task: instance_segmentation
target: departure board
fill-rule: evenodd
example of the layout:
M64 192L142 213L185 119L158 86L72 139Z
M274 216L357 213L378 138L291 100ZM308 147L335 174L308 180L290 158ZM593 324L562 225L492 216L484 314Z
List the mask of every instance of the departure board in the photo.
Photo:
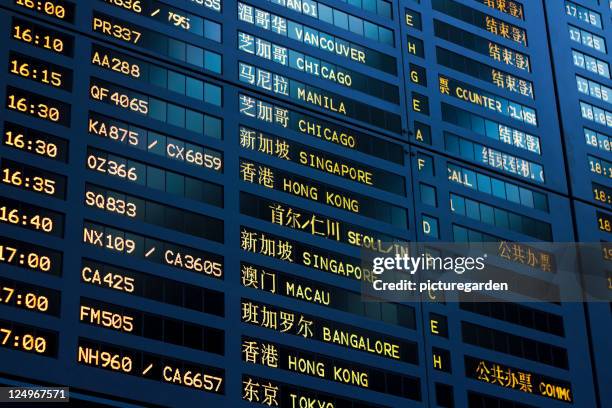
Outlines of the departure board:
M475 246L496 241L501 257L517 265L528 265L540 271L551 270L548 254L545 261L522 243L540 241L592 243L594 249L606 238L608 221L607 188L606 103L609 80L607 51L609 12L593 1L557 2L433 0L429 2L403 1L400 10L405 33L403 47L411 58L404 67L411 147L416 240L453 241ZM563 332L561 326L572 325L582 338L599 337L608 330L611 317L608 305L590 304L584 308L599 310L594 319L608 328L590 334L573 316L573 306L562 302L552 309L533 303L461 303L459 310L471 310L475 315L459 317L452 302L430 293L433 302L423 306L425 329L432 337L425 342L425 355L434 371L441 373L430 387L436 406L513 407L552 406L558 402L575 404L573 386L579 382L573 375L539 380L541 364L562 367L567 374L583 364L568 349L590 351L591 345ZM609 370L600 367L594 376L580 368L587 389L597 389L585 405L609 404L600 382L609 378ZM545 332L557 337L541 344L521 328L536 326L514 317L524 313L532 315ZM476 355L465 352L457 364L456 339L479 348ZM520 358L521 366L500 362L500 356ZM593 278L602 291L607 283L603 270L600 278ZM457 383L470 377L467 396ZM503 320L514 328L496 326L493 320ZM597 204L598 208L582 209L585 202ZM488 323L477 322L484 315L493 319ZM597 340L599 352L610 353L601 344ZM518 351L540 348L546 353ZM539 275L532 285L543 284ZM568 84L577 83L576 93ZM568 67L576 71L569 78ZM575 127L584 122L584 130Z
M0 0L0 221L0 404L66 402L75 407L319 407L323 408L608 406L607 385L612 379L608 339L612 309L606 304L529 300L533 286L559 295L566 271L556 256L539 243L596 242L602 261L612 261L612 156L612 88L608 56L612 7L592 0L537 2L511 0ZM368 297L362 289L378 278L363 254L404 254L407 242L494 243L498 258L517 268L498 269L527 283L515 301L448 299L426 292L420 302ZM610 285L612 268L601 273L601 285Z
M610 291L607 250L610 232L608 226L611 217L608 193L611 186L607 166L611 158L607 143L611 133L608 118L612 119L609 95L610 83L609 26L609 5L596 2L583 2L565 1L562 7L549 8L550 18L557 18L563 27L563 36L570 40L558 39L554 42L553 57L558 68L561 81L571 84L559 102L567 149L568 158L573 164L568 175L569 182L577 198L576 211L583 223L578 230L579 240L596 242L601 252L596 260L604 263L604 267L594 272L597 287ZM600 340L602 325L606 325L610 318L610 308L606 305L588 305L589 317L595 325L593 337L594 347L598 350L605 349ZM599 385L611 378L611 371L596 363L599 376ZM577 138L569 135L580 135Z

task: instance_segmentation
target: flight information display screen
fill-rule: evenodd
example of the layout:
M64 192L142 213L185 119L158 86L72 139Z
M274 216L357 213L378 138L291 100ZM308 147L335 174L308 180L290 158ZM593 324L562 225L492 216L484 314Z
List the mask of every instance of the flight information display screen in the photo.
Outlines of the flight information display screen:
M559 262L546 251L534 251L535 243L580 241L581 228L588 228L606 260L612 258L605 245L612 232L612 91L608 54L611 8L586 0L558 1L563 46L549 42L548 5L517 0L0 0L0 406L13 401L125 407L243 406L347 408L441 406L492 407L593 406L605 391L590 389L600 375L593 362L608 361L591 349L591 329L582 309L559 302L468 302L425 293L421 303L366 297L361 289L379 276L365 260L365 253L406 255L402 244L416 242L492 242L536 284L558 292ZM574 127L567 126L567 99L572 99ZM556 63L559 51L566 60L563 69ZM561 89L557 80L571 70ZM577 202L591 207L579 214Z

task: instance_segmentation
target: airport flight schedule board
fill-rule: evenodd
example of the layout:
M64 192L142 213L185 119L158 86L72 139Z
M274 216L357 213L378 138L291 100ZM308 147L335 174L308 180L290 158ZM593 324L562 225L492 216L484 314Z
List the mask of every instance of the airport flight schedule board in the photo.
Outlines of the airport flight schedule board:
M610 6L596 0L545 2L469 0L0 0L0 346L0 385L68 386L73 403L106 406L445 407L605 406L610 346L603 339L610 323L610 305L569 303L465 303L431 299L424 303L362 302L360 281L373 279L360 260L362 249L388 254L396 241L495 242L517 262L533 267L535 277L553 272L543 254L533 254L520 242L601 242L604 258L611 230L612 172L609 56Z

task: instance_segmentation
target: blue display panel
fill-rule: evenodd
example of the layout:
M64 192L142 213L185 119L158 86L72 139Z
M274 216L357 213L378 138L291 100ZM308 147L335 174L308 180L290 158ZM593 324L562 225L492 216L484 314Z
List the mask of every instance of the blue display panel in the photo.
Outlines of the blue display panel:
M551 36L551 46L557 83L566 85L563 92L559 93L559 107L569 169L568 178L572 194L577 200L574 204L578 239L583 242L592 242L602 247L601 271L593 271L596 282L601 282L601 286L610 288L606 255L609 231L610 205L609 194L611 185L608 168L611 157L608 145L610 132L609 111L610 67L609 44L611 40L609 28L610 10L609 4L596 2L579 3L566 1L564 6L547 4L547 21L556 21L562 34L557 36ZM610 372L599 360L598 355L610 353L609 345L601 341L602 334L610 324L611 318L609 303L589 303L587 308L593 354L592 363L598 379L597 384L603 406L609 404L604 384L610 377Z
M368 407L605 406L607 343L608 305L533 302L523 293L524 302L470 303L460 299L432 298L423 303L363 302L360 280L372 280L372 272L360 262L363 249L387 254L403 241L492 242L513 253L524 282L556 289L546 253L538 253L539 267L521 262L530 242L606 240L612 229L608 121L610 90L608 8L575 0L543 5L535 2L468 0L397 1L377 0L242 0L89 0L0 0L0 101L0 314L0 383L8 385L52 384L71 387L71 397L80 406L295 406ZM579 148L567 129L584 124ZM562 38L555 35L552 21L564 21ZM576 92L560 85L576 82Z
M600 269L592 272L595 278L593 283L603 290L610 290L612 274L608 266L609 262L609 250L610 234L606 229L606 221L610 216L610 212L576 200L575 205L576 214L586 222L578 224L578 233L581 241L595 243L601 250L595 262L603 265ZM605 385L612 373L607 365L603 364L597 356L610 353L610 343L603 339L607 330L606 328L612 318L612 310L609 302L596 302L585 305L588 315L593 352L593 364L597 377L597 384L601 395L605 395Z
M12 350L6 357L16 367L3 374L45 382L68 383L74 388L136 403L172 405L206 400L213 405L236 405L243 397L241 339L227 333L238 330L248 337L271 337L244 323L241 298L305 313L295 327L312 318L349 337L397 339L411 347L400 368L385 368L384 356L371 353L321 337L318 352L340 359L328 367L330 381L344 384L360 373L363 400L375 405L395 406L402 401L422 402L420 354L416 308L391 304L374 313L370 308L356 312L351 304L359 300L359 282L346 279L357 267L360 248L393 237L402 241L411 240L410 175L405 145L366 130L340 121L335 113L326 116L275 99L227 83L239 84L238 59L266 67L265 53L252 55L237 46L219 53L219 41L238 44L238 32L217 13L237 13L235 7L208 7L189 2L173 7L163 2L123 3L101 1L78 4L72 10L74 20L57 28L46 15L39 21L20 14L4 12L7 39L16 29L29 30L9 40L3 60L11 71L2 81L7 103L2 162L7 171L3 188L20 199L6 202L7 211L15 209L26 221L39 217L25 226L2 224L5 247L19 251L6 270L7 287L26 293L40 286L41 307L58 316L48 321L28 316L44 311L5 305L15 310L15 323L35 327L52 347L51 360L18 365L23 353ZM314 87L313 75L328 93L337 85L339 93L364 105L363 94L387 102L387 110L397 117L388 129L401 134L401 82L387 73L370 72L355 63L340 61L320 50L307 50L296 56L295 44L286 66L273 66ZM256 265L261 274L282 270L286 291L283 296L266 286L256 287L248 265ZM328 381L305 377L303 357L289 367L294 384L320 390L329 388ZM296 259L270 252L263 235L293 242ZM247 231L258 231L264 245L254 254L243 237ZM360 50L372 41L369 22L363 40L338 30L337 38L347 35ZM361 362L334 379L332 365L358 358ZM71 367L69 378L55 378L51 366ZM315 288L332 307L319 304L307 294ZM292 213L296 224L279 223L279 211ZM390 45L376 66L380 67L396 53ZM389 374L389 383L381 388L375 380L381 371ZM339 386L334 398L351 400L352 394ZM395 380L406 377L405 391L395 392ZM118 377L131 386L118 391L113 384ZM314 340L304 338L300 350L312 349ZM261 374L268 378L279 377L270 366ZM261 211L253 214L249 199L259 202ZM25 241L15 242L12 231L19 229ZM327 238L320 237L322 221L329 227ZM260 43L267 34L250 27ZM279 332L271 339L282 342L286 336ZM378 23L379 40L388 35ZM34 44L37 35L45 37L45 44ZM335 327L350 316L351 325ZM292 12L273 6L279 15ZM384 340L385 348L396 340Z
M608 91L610 84L610 58L607 52L606 44L609 40L609 31L602 28L602 21L611 13L607 5L581 4L566 2L565 7L561 5L547 5L548 19L557 21L562 34L551 37L551 46L557 82L566 84L563 92L559 94L559 108L568 161L571 165L569 175L573 195L590 203L610 208L606 197L610 184L606 165L610 160L610 151L608 147L609 125L605 113L610 110Z
M450 158L422 149L413 149L413 180L418 189L415 193L417 221L417 232L421 240L457 241L477 245L482 242L495 242L499 253L492 254L508 261L506 276L513 276L525 283L514 290L525 299L526 303L456 303L456 299L434 299L423 308L429 321L430 361L437 373L438 381L452 385L458 390L456 376L467 375L481 383L465 387L491 392L507 393L509 399L516 400L517 393L499 386L496 392L490 384L497 383L487 374L502 363L499 356L504 354L513 355L512 360L521 361L520 366L524 368L536 361L535 366L550 364L535 355L517 354L494 343L480 342L474 339L483 337L506 337L511 333L519 333L532 322L549 319L550 324L524 332L527 339L538 339L537 330L546 334L568 359L576 359L565 366L566 375L558 378L571 378L572 398L558 394L552 398L559 401L574 402L577 389L592 390L592 380L580 381L570 373L575 369L582 373L588 367L571 350L581 349L586 354L589 348L581 304L546 304L530 301L528 292L522 290L533 285L543 285L558 288L553 282L555 273L542 254L531 250L523 243L541 240L564 242L573 241L572 225L560 225L556 220L571 217L570 203L567 198L464 162L457 158ZM455 355L463 341L478 347L477 358L465 348L466 361ZM537 406L548 402L537 400L547 396L539 392L536 383L534 397L524 397L521 401ZM567 335L567 327L582 331L583 335L580 339ZM488 352L481 348L490 349L496 357L490 368L486 361ZM524 313L540 315L531 319L512 318ZM502 342L531 341L508 338ZM483 329L496 327L499 322L498 331L493 332ZM478 327L466 326L465 321L474 322ZM445 356L444 350L451 350L450 356Z
M526 285L550 285L549 268L539 261L529 264L522 255L531 251L525 242L540 241L568 242L576 239L574 224L560 221L574 218L566 180L562 124L559 120L555 68L550 58L547 25L541 23L547 16L542 4L529 2L467 1L440 0L429 2L400 1L400 12L404 14L402 41L408 61L404 66L410 135L411 152L417 240L473 242L498 242L501 256L510 262L508 277L520 272ZM508 303L470 304L430 295L432 302L423 307L425 348L432 379L428 386L435 403L443 406L493 406L552 406L560 401L577 403L577 388L590 396L582 403L589 405L599 401L590 364L573 355L573 349L588 353L591 345L582 306L575 304ZM535 360L534 368L552 364L564 372L550 388L560 392L546 393L546 386L537 380L531 391L512 380L515 372L528 369ZM529 356L505 346L513 343L541 347L574 361L568 364L543 360L535 354ZM510 316L531 312L553 323L544 330L548 343L533 330L522 331L528 323ZM505 382L491 377L492 370L503 370L510 381ZM562 333L569 327L582 332L580 340ZM532 380L543 373L536 370L529 376ZM514 361L521 369L513 369L510 360ZM465 383L457 379L466 377L473 379ZM496 357L488 362L488 352ZM575 373L586 376L578 380Z
M545 25L536 23L542 19L544 11L540 5L516 3L511 12L508 5L499 5L495 2L465 2L440 0L427 6L408 1L400 6L404 18L403 50L408 53L410 64L404 65L409 110L411 141L468 161L494 169L507 176L517 177L566 194L564 164L557 159L563 155L557 116L554 106L555 96ZM456 144L470 144L474 145L461 150ZM499 7L505 7L506 11L500 12Z

